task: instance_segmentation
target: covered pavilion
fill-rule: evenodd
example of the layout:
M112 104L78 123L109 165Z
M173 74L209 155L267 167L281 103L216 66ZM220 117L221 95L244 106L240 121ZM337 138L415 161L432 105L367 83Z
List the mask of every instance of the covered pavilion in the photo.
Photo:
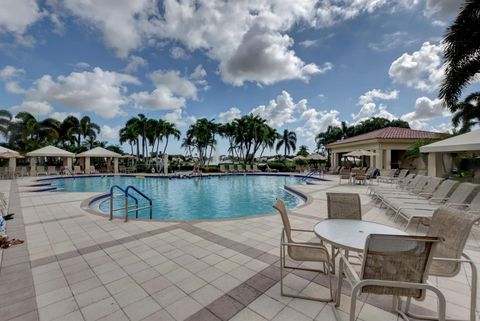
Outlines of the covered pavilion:
M121 156L120 154L114 152L101 147L96 147L92 149L81 153L76 155L77 158L82 158L83 160L85 174L90 174L90 158L107 158L107 170L110 165L113 158L113 173L119 173L118 166L118 161Z
M71 171L72 167L73 159L75 156L75 154L51 145L45 147L35 150L26 154L26 156L30 158L31 175L34 176L36 175L36 169L37 157L42 157L63 158L63 167Z

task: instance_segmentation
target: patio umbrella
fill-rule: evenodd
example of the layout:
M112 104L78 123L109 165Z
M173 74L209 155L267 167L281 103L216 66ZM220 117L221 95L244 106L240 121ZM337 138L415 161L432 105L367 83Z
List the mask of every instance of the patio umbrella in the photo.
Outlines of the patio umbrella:
M362 158L361 159L362 161L362 166L364 163L364 156L369 156L369 157L378 155L379 154L370 151L361 149L358 149L356 150L343 155L347 157L349 156Z
M0 153L0 158L8 159L13 158L24 158L23 156L19 155L19 153L18 152L8 151L6 152Z
M318 154L310 154L312 155L308 155L307 158L309 160L326 160L326 157L322 155Z
M304 156L300 155L296 156L292 159L295 160L305 160L306 158Z

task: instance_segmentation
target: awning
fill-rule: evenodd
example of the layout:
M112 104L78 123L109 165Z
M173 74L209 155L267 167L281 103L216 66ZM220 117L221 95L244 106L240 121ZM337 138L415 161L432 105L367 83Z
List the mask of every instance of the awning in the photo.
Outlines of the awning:
M420 147L420 152L424 153L435 152L459 152L476 151L480 151L480 130L476 130L468 133L456 136L443 140L430 144Z

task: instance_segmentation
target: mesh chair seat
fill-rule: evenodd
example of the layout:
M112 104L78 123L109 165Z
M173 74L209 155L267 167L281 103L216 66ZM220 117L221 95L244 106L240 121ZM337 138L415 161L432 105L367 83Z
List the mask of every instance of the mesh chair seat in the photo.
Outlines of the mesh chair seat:
M328 253L327 254L324 248L305 247L292 245L288 245L288 254L290 258L297 261L320 262L324 262L329 260ZM304 242L297 244L316 246L320 243L302 243Z

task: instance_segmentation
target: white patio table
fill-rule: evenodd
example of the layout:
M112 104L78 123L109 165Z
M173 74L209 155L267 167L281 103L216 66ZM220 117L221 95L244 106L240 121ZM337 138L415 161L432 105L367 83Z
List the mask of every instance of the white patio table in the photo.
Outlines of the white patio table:
M369 221L344 219L326 219L315 225L314 230L315 234L322 240L333 245L336 248L357 252L363 252L366 239L371 234L382 234L407 235L407 233L399 229L373 222Z

